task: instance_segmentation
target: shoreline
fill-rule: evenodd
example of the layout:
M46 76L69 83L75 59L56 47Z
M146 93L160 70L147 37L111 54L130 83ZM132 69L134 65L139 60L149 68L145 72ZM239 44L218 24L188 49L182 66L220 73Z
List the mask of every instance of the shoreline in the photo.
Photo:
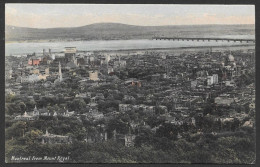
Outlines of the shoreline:
M128 40L152 40L154 39L146 38L136 38L132 39L98 39L82 40L43 40L45 39L41 40L31 40L15 41L5 41L5 44L18 43L39 43L54 42L52 43L61 42L83 42L98 41L110 41L123 40L127 41Z
M112 50L103 50L91 51L94 52L117 52L134 51L149 51L164 50L164 51L171 50L176 50L193 49L207 49L211 48L213 49L222 48L226 48L230 49L228 48L243 47L255 47L255 44L248 44L246 45L240 45L226 46L228 45L222 46L196 46L192 47L192 46L183 47L167 48L156 48L140 49L128 49ZM81 50L77 50L80 52L86 52L88 51ZM61 52L60 52L58 53L63 53Z
M92 51L82 50L78 50L78 53L90 52L97 53L127 53L127 54L132 52L133 53L140 52L155 51L172 52L176 52L180 51L185 52L191 52L203 50L207 50L212 49L212 51L225 50L251 49L255 49L255 44L243 44L245 45L240 45L226 46L228 45L220 46L190 46L184 47L166 48L156 48L138 49L129 49L111 50L100 50ZM20 53L15 55L21 55L30 54L32 53ZM54 54L57 53L65 53L61 51L62 52L53 52ZM10 55L6 55L4 56L8 56Z

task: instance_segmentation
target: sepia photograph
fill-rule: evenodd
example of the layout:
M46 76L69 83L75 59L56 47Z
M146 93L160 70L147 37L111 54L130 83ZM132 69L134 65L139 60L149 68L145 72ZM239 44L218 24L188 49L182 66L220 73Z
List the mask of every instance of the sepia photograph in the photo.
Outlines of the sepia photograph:
M32 163L108 164L223 164L256 164L256 127L255 94L256 89L255 58L255 5L217 4L105 4L20 3L5 3L5 49L4 109L5 163L14 164Z

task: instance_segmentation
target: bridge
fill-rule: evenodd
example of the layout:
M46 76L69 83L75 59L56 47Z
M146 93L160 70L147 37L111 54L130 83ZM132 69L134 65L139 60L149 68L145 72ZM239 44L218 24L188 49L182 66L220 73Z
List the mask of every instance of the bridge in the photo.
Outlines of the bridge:
M248 42L246 43L250 42L255 43L255 40L253 39L240 39L224 38L190 38L174 37L154 37L151 39L156 40L166 40L181 41L217 41L215 42L222 41L226 41L231 42L229 41L238 42Z

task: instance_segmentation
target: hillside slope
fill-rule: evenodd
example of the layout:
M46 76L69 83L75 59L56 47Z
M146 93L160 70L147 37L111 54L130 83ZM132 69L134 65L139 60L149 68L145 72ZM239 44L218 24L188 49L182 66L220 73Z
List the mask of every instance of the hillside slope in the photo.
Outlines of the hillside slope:
M18 27L6 25L5 30L6 28L5 37L6 41L15 41L38 40L102 40L125 39L150 39L154 36L165 36L198 37L215 36L224 35L255 35L255 25L196 25L174 26L138 26L130 25L115 23L98 23L80 27L64 28L52 28L44 29L30 28Z

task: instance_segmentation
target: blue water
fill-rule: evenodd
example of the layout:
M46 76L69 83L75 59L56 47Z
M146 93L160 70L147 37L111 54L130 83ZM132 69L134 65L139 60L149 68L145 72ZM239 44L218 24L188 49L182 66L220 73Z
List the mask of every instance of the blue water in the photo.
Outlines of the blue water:
M57 42L43 42L39 43L35 42L35 43L30 42L26 43L7 43L5 46L5 55L7 56L11 54L14 55L19 55L31 53L35 52L40 54L44 48L47 52L49 48L54 52L63 52L65 47L77 47L77 50L82 51L87 51L110 50L116 50L139 49L163 48L171 48L199 46L232 46L236 45L247 44L246 42L240 43L240 42L214 41L179 41L157 40L109 40L105 41L99 40L101 41L75 41L69 42L71 41ZM252 38L252 36L248 37L249 36L222 36L228 38Z

